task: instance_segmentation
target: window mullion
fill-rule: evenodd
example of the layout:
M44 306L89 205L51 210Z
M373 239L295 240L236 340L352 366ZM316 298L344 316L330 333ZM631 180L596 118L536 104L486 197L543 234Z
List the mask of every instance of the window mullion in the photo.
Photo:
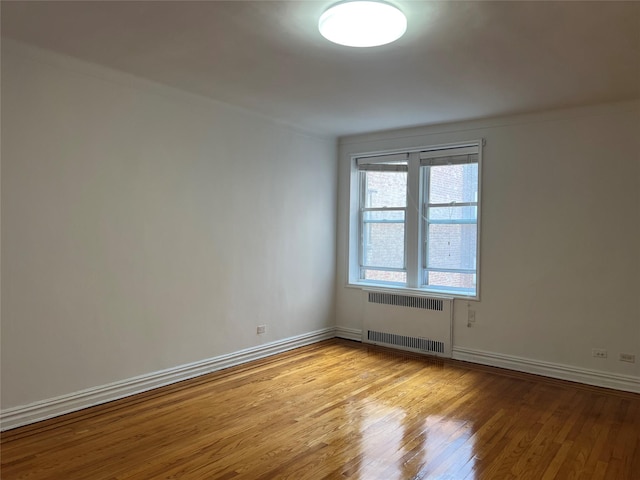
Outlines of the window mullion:
M407 280L407 287L412 288L418 288L420 284L419 276L420 272L420 207L422 199L420 193L420 159L418 151L409 155L408 163L407 206L405 233Z
M364 263L365 231L365 226L363 222L366 193L366 174L360 170L359 174L360 178L360 187L359 194L360 192L358 217L359 223L359 244L358 253L359 257L358 262L359 267L358 274L358 279L363 279L364 277L363 267Z
M421 234L420 241L420 252L421 256L419 265L420 269L420 286L427 284L428 278L426 273L429 262L427 241L429 230L429 199L430 171L430 167L426 166L423 169L421 177L422 182L421 195L421 207L420 230Z

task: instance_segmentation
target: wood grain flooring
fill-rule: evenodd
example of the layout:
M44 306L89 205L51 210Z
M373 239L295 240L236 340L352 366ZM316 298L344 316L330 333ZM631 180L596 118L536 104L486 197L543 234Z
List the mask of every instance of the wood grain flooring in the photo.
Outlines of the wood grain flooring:
M640 396L453 361L444 361L336 339L303 348L29 426L3 432L1 444L1 479L127 480L154 479L424 479L535 479L591 479L640 480Z

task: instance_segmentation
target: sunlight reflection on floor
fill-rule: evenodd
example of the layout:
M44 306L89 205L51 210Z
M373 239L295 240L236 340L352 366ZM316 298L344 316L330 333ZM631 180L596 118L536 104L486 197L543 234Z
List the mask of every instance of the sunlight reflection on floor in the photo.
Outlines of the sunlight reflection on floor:
M439 415L430 415L425 419L420 428L415 428L415 419L409 417L403 409L368 400L364 405L360 405L357 414L360 419L361 435L359 447L362 457L357 474L353 478L368 479L405 480L417 477L421 479L472 479L475 464L473 430L471 423L463 420L448 419Z

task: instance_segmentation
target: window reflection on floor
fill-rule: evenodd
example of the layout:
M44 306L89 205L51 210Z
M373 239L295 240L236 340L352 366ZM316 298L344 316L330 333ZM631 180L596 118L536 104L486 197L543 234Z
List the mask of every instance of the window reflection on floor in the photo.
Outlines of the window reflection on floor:
M412 418L401 408L367 399L363 404L354 404L350 405L351 414L359 419L360 429L359 442L354 442L354 447L360 448L359 462L347 473L350 478L368 479L403 480L416 478L423 479L437 479L444 478L473 480L475 463L473 427L470 421L452 419L437 415L430 415L421 423Z

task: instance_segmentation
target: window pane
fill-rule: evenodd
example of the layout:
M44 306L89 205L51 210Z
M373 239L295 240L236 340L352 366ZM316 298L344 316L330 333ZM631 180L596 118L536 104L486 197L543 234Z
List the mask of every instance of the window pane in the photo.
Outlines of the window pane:
M386 172L368 171L363 173L365 176L365 208L398 207L406 207L407 172Z
M427 274L427 280L426 284L430 286L439 286L447 288L459 289L463 289L474 295L476 290L475 275L473 274L466 274L446 272L439 272L429 271Z
M433 166L430 171L429 192L429 203L435 203L466 202L473 202L477 201L478 182L478 163L473 164L455 165Z
M383 271L377 270L366 269L364 272L364 278L365 280L386 282L390 282L406 284L406 272Z
M442 224L431 224L428 229L427 250L427 267L432 268L463 269L470 269L475 270L476 264L476 254L477 224L471 224L452 225Z
M447 220L458 221L462 220L477 221L477 206L467 206L457 207L453 206L451 207L432 207L428 209L428 216L429 220L440 220L445 221Z
M404 211L388 211L383 212L365 212L363 216L364 221L363 226L363 265L368 266L398 268L404 268L404 262L405 256L404 252L405 236Z

